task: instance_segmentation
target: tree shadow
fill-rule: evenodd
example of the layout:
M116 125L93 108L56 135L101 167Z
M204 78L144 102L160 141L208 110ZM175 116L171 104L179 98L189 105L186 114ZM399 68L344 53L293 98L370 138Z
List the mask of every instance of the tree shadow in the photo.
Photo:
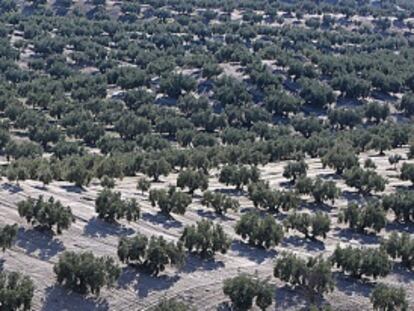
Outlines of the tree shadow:
M342 193L342 197L348 201L348 202L352 201L360 203L366 200L365 199L359 192L356 192L345 190Z
M379 91L373 91L371 94L371 95L374 99L383 101L394 102L398 101L398 97L391 95L388 93L383 92Z
M346 275L340 272L332 272L336 282L336 288L347 295L350 296L359 295L357 296L369 297L372 289L374 285L368 282L366 282L362 279L358 279L351 276Z
M318 175L321 179L326 180L341 180L342 178L341 176L335 173L324 173L323 175L323 173Z
M35 185L32 187L38 190L43 191L49 190L47 189L49 188L45 185Z
M70 7L68 7L64 4L62 0L56 0L53 4L53 6L52 6L55 11L55 14L59 16L66 16L68 13L70 9Z
M402 223L395 221L391 222L388 222L386 226L386 230L389 231L393 231L406 232L412 234L414 234L414 227L413 223Z
M347 108L356 108L361 106L362 104L363 106L363 102L360 100L354 98L344 97L339 97L337 100L336 107Z
M35 6L33 5L26 5L22 8L21 13L24 16L29 16L33 15L36 10Z
M133 234L134 230L130 228L125 227L125 226L114 223L110 223L102 220L96 217L94 217L89 220L87 224L84 228L83 235L94 237L120 236L124 236Z
M162 106L171 107L172 107L176 106L177 102L177 99L175 98L170 97L166 96L162 96L164 97L160 97L155 100L155 104Z
M296 310L300 310L300 306L304 307L308 305L308 302L306 298L303 294L300 289L294 289L287 285L285 285L285 286L277 288L275 295L275 300L277 305L277 309L275 310L283 310L287 309L292 308L294 307Z
M338 237L340 240L345 241L355 240L361 243L362 244L370 244L374 245L380 243L380 239L376 234L372 233L366 234L362 233L350 228L341 228L336 230L336 231L333 235Z
M169 217L161 213L153 214L147 213L143 213L142 218L142 220L147 221L153 224L160 225L161 225L165 228L169 229L170 228L181 228L183 224L179 221L171 217Z
M5 183L1 185L1 189L4 190L8 191L13 194L20 192L23 190L19 185L10 183Z
M211 220L222 219L220 220L229 221L234 220L234 218L231 218L226 215L221 215L216 213L212 211L202 209L198 209L196 212L200 217L207 218Z
M242 189L221 188L219 189L215 189L215 192L229 195L230 196L241 197L247 195L247 193L246 191Z
M129 286L133 286L134 290L136 291L139 298L144 298L148 296L151 292L156 291L161 291L169 289L172 286L181 278L177 275L172 276L166 275L157 276L153 276L147 273L142 269L134 267L129 266L124 268L118 280L118 284L120 288L125 288Z
M216 311L230 311L232 310L231 303L229 302L222 302L217 306Z
M214 86L213 82L210 80L206 80L199 83L199 85L197 87L197 91L199 94L208 93L213 90Z
M399 180L401 176L399 173L399 169L397 166L397 169L391 168L387 168L386 171L391 172L395 172L395 174L388 174L387 177L389 178L393 178ZM394 188L401 187L401 185L397 185L393 187L396 187Z
M222 261L217 261L213 258L201 258L200 256L196 255L192 255L190 254L187 258L185 264L181 270L182 271L186 273L190 273L201 270L204 271L210 271L225 267Z
M0 272L3 271L4 267L5 259L4 258L0 258Z
M62 185L61 188L68 192L72 193L76 193L79 194L85 192L85 189L81 188L83 187L79 187L74 185Z
M87 298L79 294L70 291L60 286L55 285L47 288L46 289L45 299L41 310L44 311L67 310L88 311L105 311L109 310L109 304L105 298L101 298L95 299L92 297Z
M259 212L260 214L261 210L260 209L252 207L244 207L242 208L238 211L242 214L244 213L255 212Z
M274 249L268 250L267 250L263 248L255 247L236 240L235 242L234 240L231 246L231 250L235 252L240 256L248 258L251 261L253 261L260 264L261 263L269 259L275 258L277 254L277 253Z
M279 183L279 186L284 188L288 190L293 190L295 187L295 183L291 181L284 181Z
M281 245L287 247L292 246L297 247L304 248L309 251L321 251L325 250L325 246L323 242L318 240L312 240L295 236L289 236L282 241Z
M405 266L400 262L394 264L392 269L392 273L396 274L399 281L407 284L411 282L414 282L414 271L411 270Z
M395 191L403 191L412 190L414 189L413 185L396 185L393 187L397 190Z
M304 202L303 204L302 202L303 207L313 211L318 211L331 212L333 208L332 207L332 206L322 202L323 203L312 202L306 203L308 202Z
M16 241L16 245L24 249L25 249L26 254L31 254L38 253L39 258L42 260L47 260L66 249L62 242L54 237L52 232L41 232L37 230L33 229L26 230L23 228L19 228L17 237Z

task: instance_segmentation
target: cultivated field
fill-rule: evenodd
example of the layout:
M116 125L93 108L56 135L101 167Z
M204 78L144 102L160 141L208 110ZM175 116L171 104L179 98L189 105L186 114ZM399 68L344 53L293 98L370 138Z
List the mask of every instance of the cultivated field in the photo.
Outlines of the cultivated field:
M248 297L245 282L234 289L235 298L224 289L230 280L246 276L256 287L252 309L283 310L371 310L402 311L405 296L408 311L414 308L414 6L411 0L322 0L318 1L286 0L0 0L0 248L0 311L37 310L137 310L160 311L207 310L237 310L237 299ZM59 282L58 267L68 254L79 256L91 251L96 258L110 256L114 264L99 268L109 275L112 266L116 281L110 287L94 265L67 268L67 275ZM195 249L185 241L186 230L206 219L222 232L217 250ZM3 291L15 272L28 276L28 303L19 302L20 288ZM259 242L243 238L237 227L252 215L267 225L265 229L249 227L247 236L257 234ZM169 242L152 249L159 259L167 257L166 270L154 268L148 257L151 241L160 236ZM349 246L366 255L350 256L348 269L338 269L337 248ZM297 255L279 275L273 271L289 254ZM212 237L197 233L198 244L213 244ZM161 308L164 302L185 306ZM126 257L121 254L136 237ZM285 236L279 241L275 235L276 228ZM239 310L250 309L249 300ZM135 243L149 238L146 246ZM383 256L369 257L370 251ZM393 245L392 238L404 240Z
M183 299L197 306L197 310L215 310L226 305L227 300L222 291L222 281L243 272L269 277L272 273L274 260L279 252L288 250L304 256L314 256L321 253L329 257L337 244L374 247L378 246L380 239L393 230L414 234L412 226L390 223L380 235L366 235L356 233L336 222L338 210L349 202L361 199L358 192L348 187L329 169L323 168L318 159L307 161L309 167L308 176L316 176L337 181L344 195L332 205L322 207L332 217L333 225L325 241L306 241L298 233L291 231L279 246L270 250L258 249L245 244L234 232L233 226L239 217L238 213L231 212L221 218L199 203L200 196L197 192L190 208L184 216L174 216L172 220L158 213L150 204L146 195L136 189L137 178L128 177L117 181L116 189L122 192L123 196L137 198L142 207L143 213L142 219L135 223L122 222L116 226L97 219L94 210L94 200L101 187L97 181L82 191L66 182L54 182L46 187L35 181L20 182L18 186L3 180L1 186L1 202L0 207L1 223L17 223L21 225L15 247L4 254L4 268L21 271L33 277L37 288L32 309L40 310L145 310L155 305L163 297ZM132 235L137 231L149 235L161 235L170 240L178 240L185 225L193 224L202 218L208 218L220 223L234 240L228 253L216 255L215 260L204 261L193 255L189 256L181 271L170 270L156 278L127 267L123 268L122 275L114 288L104 290L99 299L83 297L75 293L69 293L54 283L53 265L63 250L91 251L98 255L115 255L119 236ZM40 195L53 196L72 209L77 221L63 236L55 236L34 230L19 218L15 203L29 196L36 197ZM370 280L356 280L336 272L335 277L337 288L323 298L336 310L370 310L369 293L373 285ZM278 287L275 294L276 310L297 310L306 305L306 300L299 291L294 290L280 281L272 280ZM361 161L370 158L376 163L378 172L390 181L385 192L393 191L398 187L408 187L409 183L397 179L398 172L388 163L387 157L370 153L361 155ZM414 307L414 279L413 274L396 264L391 273L381 281L393 285L403 285L407 292L410 309ZM286 179L281 176L285 162L260 167L262 177L278 190L286 186ZM226 187L213 177L210 181L210 188L227 193L240 201L243 212L254 208L244 192L239 193L232 187ZM176 174L172 174L153 187L164 187L175 184ZM406 155L407 149L390 150L390 154ZM303 210L316 208L305 204ZM277 215L281 221L286 215Z

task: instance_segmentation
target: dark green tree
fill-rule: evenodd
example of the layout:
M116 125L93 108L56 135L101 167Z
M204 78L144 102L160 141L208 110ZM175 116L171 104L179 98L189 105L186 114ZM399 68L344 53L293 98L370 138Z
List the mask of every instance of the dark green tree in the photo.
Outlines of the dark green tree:
M227 165L222 167L219 177L219 181L227 185L232 184L230 185L235 185L237 189L241 189L243 186L248 184L252 182L257 182L260 177L260 173L257 167L253 166L247 167L249 166L243 166Z
M336 174L342 174L345 169L348 169L358 164L358 159L354 150L350 146L346 145L339 144L330 149L322 158L322 165L330 167L336 169Z
M158 160L151 160L144 163L143 168L143 172L149 176L149 177L153 177L154 181L158 182L161 175L166 176L170 173L171 169L172 169L170 164L163 158L162 158Z
M207 189L208 187L208 176L203 173L199 171L195 171L190 169L191 170L185 170L180 172L177 178L177 187L183 189L187 187L189 190L189 194L193 194L196 189L199 189L203 191Z
M214 192L210 191L206 191L203 193L203 197L201 201L202 205L204 205L208 207L213 207L216 213L220 215L222 215L226 213L228 209L236 211L239 209L240 205L239 201L223 194L221 193Z
M285 227L289 230L290 229L294 229L304 234L306 238L314 239L318 236L322 236L325 240L327 232L330 230L330 219L328 215L321 212L316 212L315 214L301 213L296 213L296 212L288 215L284 222Z
M347 185L351 187L354 187L364 194L368 194L372 192L379 192L384 191L385 187L387 181L381 176L373 170L365 170L359 167L354 167L345 171L344 178Z
M224 255L230 247L231 241L227 234L224 231L221 225L217 224L216 226L212 221L206 220L198 221L196 225L186 226L180 238L185 248L187 248L190 253L194 251L199 254L203 257L212 257L216 252L220 252Z
M184 248L182 243L167 242L162 236L157 237L153 236L149 239L144 235L139 233L132 237L122 237L119 241L117 254L120 260L125 263L136 264L145 268L153 275L157 276L160 272L164 271L167 265L180 267L183 265L185 258Z
M345 209L344 207L338 217L338 221L341 223L343 222L348 224L351 229L355 229L363 233L364 233L366 228L370 228L377 232L380 232L386 226L387 222L386 214L384 210L378 202L374 203L373 202L366 205L359 206L359 205L355 203L350 203Z
M185 213L186 209L192 202L191 197L187 194L180 191L177 191L175 187L170 187L168 190L164 189L154 189L150 191L149 195L149 199L153 207L154 206L158 205L162 213L167 214L165 215L170 215L170 213L176 213L182 215Z
M57 282L64 285L71 290L83 294L91 293L99 296L101 288L105 286L111 286L117 280L121 273L121 269L116 265L114 259L108 256L100 257L95 257L92 252L77 253L70 251L66 251L60 255L58 261L53 268L57 278Z
M382 205L387 212L390 208L394 212L396 221L404 222L408 223L414 221L414 194L412 191L405 190L401 191L397 191L396 193L392 193L388 195L384 195L382 198Z
M242 216L235 226L235 232L243 238L241 239L248 239L248 243L254 246L268 248L275 246L280 243L284 235L282 226L278 224L272 216L268 215L263 218L260 217L258 213L252 212L243 215Z
M371 294L370 299L374 310L382 311L398 311L396 310L404 311L408 310L408 303L406 297L406 293L403 287L395 287L383 284L377 284Z
M7 248L12 248L13 242L17 236L18 228L18 224L13 224L15 225L7 225L0 227L0 247L4 253Z
M138 189L142 191L142 195L145 191L148 191L151 187L151 181L144 177L143 177L139 179L137 185L137 189Z
M300 286L304 288L309 296L310 300L313 301L319 295L323 295L323 293L332 291L334 288L334 283L331 270L331 263L321 257L316 257L308 258L307 260L303 259L292 253L283 252L276 260L274 268L274 276L294 286Z
M153 311L187 311L194 310L186 304L177 300L174 298L168 299L164 298L159 301L159 303L155 306L148 310Z
M292 182L295 182L297 178L306 176L308 166L302 159L301 161L295 162L290 162L284 167L283 176L284 177L288 179L291 179Z
M264 280L245 274L241 274L233 278L226 279L223 284L223 293L227 296L229 296L235 310L245 311L250 310L253 305L255 297L256 305L262 310L264 310L272 304L273 298L273 293L274 289L272 285L269 284L268 280Z
M34 293L34 285L32 279L29 277L17 272L0 272L0 305L2 310L31 310L31 304Z
M18 202L17 206L20 217L24 217L29 224L42 226L50 230L56 225L56 230L57 234L61 234L63 230L68 229L75 220L75 219L69 206L63 206L60 201L56 201L52 196L48 200L44 200L43 196L39 196L38 199L29 198L26 200Z
M338 245L331 257L332 262L339 268L348 273L354 277L359 278L363 275L367 276L371 276L375 279L380 276L384 277L391 271L391 264L389 260L388 255L383 249L371 248L354 248L349 246L342 248Z
M414 185L414 164L404 162L401 168L401 173L400 178L403 180L408 180L412 182Z
M389 237L381 242L381 245L386 251L393 259L400 258L402 264L406 267L410 269L414 269L414 238L410 237L410 234L406 233L399 234L396 232L392 232Z
M113 192L108 188L104 188L98 195L95 201L95 210L98 214L98 217L107 221L112 222L121 218L125 218L129 221L135 221L139 219L141 214L140 207L138 203L135 199L129 199L125 200L121 199L121 192Z

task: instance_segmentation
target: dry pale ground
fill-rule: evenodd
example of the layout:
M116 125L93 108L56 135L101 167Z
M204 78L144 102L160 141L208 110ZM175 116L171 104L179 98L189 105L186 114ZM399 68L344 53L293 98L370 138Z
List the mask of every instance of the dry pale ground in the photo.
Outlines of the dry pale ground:
M196 193L193 203L184 216L174 215L174 220L168 220L149 204L146 194L142 195L136 188L137 177L117 181L117 190L121 191L124 197L136 197L142 206L143 218L136 223L122 222L118 225L108 224L95 217L94 200L101 188L97 181L82 191L65 182L55 182L45 188L39 182L31 181L20 182L20 188L3 180L0 185L0 224L17 222L21 226L15 246L3 254L2 264L4 269L22 271L34 279L36 290L32 310L146 310L155 304L162 297L177 297L193 304L197 310L208 310L225 309L224 305L228 301L222 292L222 283L225 278L235 276L241 272L256 273L262 277L270 277L277 287L275 295L276 303L275 310L299 310L306 305L306 299L300 290L295 290L271 276L273 261L282 250L289 250L305 256L314 256L321 253L328 257L338 243L369 246L376 246L383 236L394 230L414 232L413 225L405 227L391 222L379 236L358 234L350 231L336 222L339 207L346 205L348 200L359 199L355 190L346 187L341 179L336 180L344 195L332 205L318 207L332 216L332 227L326 240L319 242L306 241L300 233L292 231L285 238L282 244L269 251L248 247L234 233L233 226L239 215L233 212L224 217L216 217L213 212L200 205L200 193ZM185 225L193 224L204 216L224 225L225 230L235 239L227 255L216 255L215 261L202 261L191 254L181 271L168 270L157 277L152 277L125 266L118 282L113 288L103 290L99 298L81 296L75 293L71 293L55 284L53 265L64 250L86 251L91 250L97 255L111 255L115 257L118 239L123 235L130 235L138 231L147 235L161 235L170 240L177 240ZM36 197L41 194L54 197L72 208L76 221L69 230L58 236L36 231L18 217L16 203L29 196ZM369 294L374 284L371 280L357 281L335 271L337 287L332 293L325 295L325 300L332 305L334 310L370 310ZM406 154L407 149L396 149L381 157L371 154L362 156L361 161L370 156L377 165L379 172L388 178L387 192L398 186L410 186L396 178L397 173L388 162L387 158L390 153ZM405 271L396 263L391 274L380 281L393 285L403 285L407 292L410 308L414 310L414 273ZM263 178L277 188L287 183L282 176L284 161L261 168ZM210 189L220 189L240 200L242 212L254 207L243 193L235 193L232 188L219 183L214 175L210 180ZM324 169L318 159L309 159L309 176L318 175L327 179L336 177L331 169ZM173 174L152 187L164 187L174 183L177 175ZM309 210L316 209L309 204ZM283 219L283 215L278 215L279 220Z

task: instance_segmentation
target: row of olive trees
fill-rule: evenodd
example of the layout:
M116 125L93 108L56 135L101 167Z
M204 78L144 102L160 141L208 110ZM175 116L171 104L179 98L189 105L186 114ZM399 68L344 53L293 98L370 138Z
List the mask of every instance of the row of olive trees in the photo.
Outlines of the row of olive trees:
M359 249L348 247L343 249L338 246L331 258L325 259L320 256L306 259L292 253L286 252L279 255L275 262L273 275L291 286L302 288L312 305L316 299L324 294L334 290L335 284L332 272L332 265L335 264L339 267L357 277L364 275L376 277L387 275L390 269L390 265L383 250L371 249ZM241 274L233 278L225 279L223 286L223 291L230 299L235 309L240 310L249 310L255 303L261 310L265 310L273 303L274 291L274 286L270 284L268 279L264 280L247 274ZM380 283L375 286L371 294L370 299L375 310L406 310L408 306L405 289Z
M70 143L58 143L61 154L68 153L64 158L41 159L35 154L24 155L2 172L12 181L35 179L42 181L45 185L54 180L68 180L78 186L87 186L93 177L102 178L106 176L113 178L121 178L125 176L135 176L137 172L141 172L158 181L161 176L167 176L178 167L187 169L180 172L177 181L177 186L181 188L188 188L191 195L196 189L205 190L208 186L208 170L226 163L231 163L222 167L219 178L222 183L234 185L238 188L258 180L260 175L255 165L298 157L302 157L308 154L313 157L320 156L324 166L328 166L336 170L340 174L347 171L344 176L352 186L356 185L361 192L381 191L384 181L371 170L364 170L352 167L358 166L357 151L367 149L366 142L373 135L380 137L389 137L392 147L397 147L408 142L409 137L405 128L393 127L391 129L381 128L366 133L359 129L349 134L343 134L349 143L330 143L329 138L336 139L323 131L303 141L301 137L295 136L288 138L277 134L283 129L274 130L267 141L260 141L247 144L241 143L235 146L218 146L190 149L185 151L167 147L161 154L159 150L132 154L128 146L123 147L113 140L108 138L106 144L114 144L115 149L108 158L86 154L79 154L77 147ZM307 166L304 160L289 162L284 169L283 175L292 181L306 176ZM401 179L410 179L410 165L405 163L402 168ZM22 142L14 147L31 150L30 143ZM301 126L305 126L310 120L304 119ZM393 157L390 161L394 164L398 159ZM273 137L279 142L275 143L269 140ZM358 187L358 181L364 183L363 187ZM27 157L36 159L28 162Z

